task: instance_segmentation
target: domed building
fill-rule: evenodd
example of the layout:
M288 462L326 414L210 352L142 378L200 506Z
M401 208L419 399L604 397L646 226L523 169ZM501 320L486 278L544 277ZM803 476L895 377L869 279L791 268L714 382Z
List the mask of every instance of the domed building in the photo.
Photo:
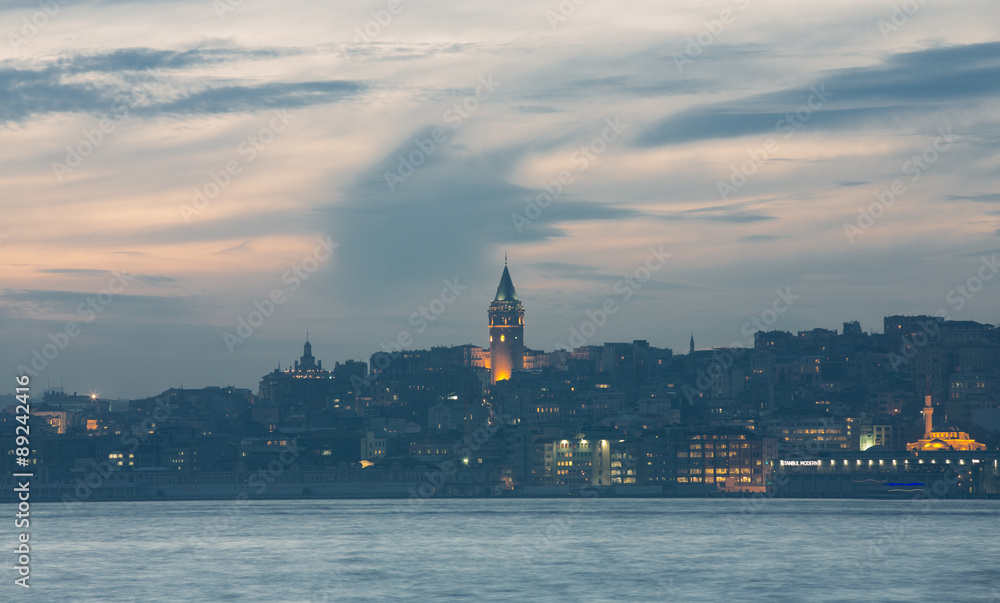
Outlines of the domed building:
M923 411L925 424L925 431L924 438L907 445L906 450L911 451L969 451L986 450L986 446L973 440L968 433L961 431L955 424L945 423L933 428L932 423L933 409L930 395L926 395L925 400L925 406Z

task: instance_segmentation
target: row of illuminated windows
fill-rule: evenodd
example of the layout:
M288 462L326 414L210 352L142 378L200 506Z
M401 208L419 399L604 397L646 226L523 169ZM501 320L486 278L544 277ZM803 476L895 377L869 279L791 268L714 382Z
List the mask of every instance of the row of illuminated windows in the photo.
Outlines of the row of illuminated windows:
M700 435L695 435L690 439L697 440L710 440L726 439L741 440L746 439L746 436L742 434L738 435L727 435L723 436L715 435L708 436L699 434Z
M742 474L749 475L753 473L760 473L759 470L754 471L747 467L743 467L741 468L733 468L729 469L721 468L708 468L704 469L704 473L708 475ZM702 468L679 468L678 472L682 474L686 473L692 475L699 475L703 473Z
M747 456L753 456L753 452L748 450L740 451L733 450L728 452L723 451L717 452L707 451L703 453L695 451L689 452L677 452L677 458L724 458L728 457L733 458L737 457L744 458ZM761 451L757 451L758 455Z
M712 483L710 482L722 483L726 482L727 478L717 476L704 478L695 476L696 477L677 477L677 483L701 483L705 482ZM752 478L748 476L741 476L737 481L740 483L752 483Z
M494 326L499 324L506 325L511 325L510 318L512 317L505 316L501 316L502 320L498 323L492 315L490 318L490 326ZM523 326L524 322L523 317L519 317L519 318L516 324Z

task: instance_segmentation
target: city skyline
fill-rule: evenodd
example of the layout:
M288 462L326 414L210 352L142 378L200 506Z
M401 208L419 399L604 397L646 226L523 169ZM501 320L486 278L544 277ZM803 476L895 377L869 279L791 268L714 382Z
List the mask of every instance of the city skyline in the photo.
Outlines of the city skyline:
M430 303L409 316L408 327L400 330L395 336L380 342L377 348L355 356L331 358L337 363L359 361L370 364L370 359L377 354L472 345L482 348L487 359L485 366L490 367L490 352L494 346L493 334L502 332L499 318L494 326L494 312L511 311L502 303L512 301L517 304L514 313L520 312L518 337L524 340L525 312L516 293L505 256L503 269L493 302L489 305L486 333L484 345L476 342L484 338L473 335L462 342L434 343L423 346L416 345L418 335L445 314L448 306L457 302L467 288L456 280L445 279L441 294ZM603 339L599 337L614 320L620 306L619 300L626 302L649 281L654 270L620 279L604 301L585 311L579 323L570 326L565 340L548 347L534 347L525 343L517 345L521 349L546 353L592 346L601 346L610 342L649 341L644 337L625 337L617 339ZM745 321L732 342L696 346L695 332L689 332L690 352L728 348L754 348L756 332L781 331L793 333L821 329L836 330L854 320L843 320L836 326L805 325L800 329L782 328L781 317L795 305L799 297L786 288L777 290L771 304ZM35 378L53 374L48 368L73 342L84 327L79 325L70 330L69 326L50 334L50 338L16 369L19 374L25 373ZM259 323L264 324L283 303L257 299L249 314L239 318L236 325L222 334L224 346L233 353L253 337ZM104 399L138 399L172 387L184 388L185 375L168 375L163 377L169 384L163 387L153 387L123 395L115 394L116 382L95 384L85 387L66 386L62 378L56 386L49 377L44 379L44 390L81 392ZM247 373L256 373L249 382L226 381L188 382L188 387L198 388L211 386L238 387L255 391L262 367L247 367ZM81 305L88 316L92 309L95 315L103 308L99 294ZM513 370L525 370L521 364L509 359L496 379L508 378ZM942 308L938 312L913 315L955 320L954 316ZM292 362L279 352L276 363L283 370L292 370ZM116 273L112 278L122 289L130 279L127 273ZM958 288L953 299L972 299L974 292ZM308 328L305 332L305 344L311 350L311 341ZM648 258L657 259L657 250L650 247ZM336 349L336 344L321 340L330 349ZM881 333L869 326L864 333ZM883 318L907 315L886 313ZM652 346L675 350L670 346L658 346L654 340ZM682 353L683 347L677 347L675 353ZM983 260L983 266L990 267L990 263ZM303 344L300 338L294 349ZM109 287L113 297L116 290ZM514 352L508 347L506 354ZM76 320L66 323L76 325Z
M268 2L249 0L37 0L0 3L0 374L0 422L8 434L0 501L8 513L8 584L23 600L264 601L691 601L936 600L946 580L959 585L956 598L1000 602L1000 585L988 567L1000 491L1000 7L996 0L793 1L395 0ZM112 570L94 566L114 550Z
M24 26L40 9L2 8L12 25L0 58L6 145L0 153L7 214L0 245L0 311L5 337L0 359L10 377L73 321L81 328L40 377L85 389L114 381L124 397L185 383L251 382L261 366L272 366L309 330L331 358L362 358L407 330L418 348L466 343L487 347L480 301L489 294L505 252L533 314L526 346L546 350L564 342L608 297L623 303L592 341L648 340L655 345L684 350L692 329L701 348L743 340L742 325L770 307L779 290L799 298L772 327L794 331L857 320L870 331L888 314L949 313L949 318L994 322L997 215L995 92L1000 53L992 23L1000 7L979 0L920 6L913 14L860 2L820 7L738 1L672 8L669 16L646 5L627 12L589 3L572 8L508 2L486 21L487 6L456 11L373 2L356 8L316 4L281 17L243 3L176 2L168 9L146 6L135 17L108 3L81 11L62 6L39 27ZM646 263L651 247L670 257L626 303L614 288ZM276 290L284 301L249 338L225 339ZM421 331L408 318L435 301L448 282L463 292ZM993 265L973 296L956 292ZM146 37L138 20L154 17L165 26Z

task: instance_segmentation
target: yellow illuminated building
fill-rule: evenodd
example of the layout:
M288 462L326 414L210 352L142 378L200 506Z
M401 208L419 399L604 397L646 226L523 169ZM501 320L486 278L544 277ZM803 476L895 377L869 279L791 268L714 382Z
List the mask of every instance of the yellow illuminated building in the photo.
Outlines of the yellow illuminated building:
M924 437L916 442L908 444L906 448L909 451L969 451L986 450L986 446L973 440L968 433L961 431L957 426L946 423L935 428L932 427L933 410L931 396L927 395L925 399L925 406L923 410L925 429Z
M579 434L571 438L544 444L545 481L551 485L581 485L608 486L612 483L610 442L604 439L588 440L584 434Z

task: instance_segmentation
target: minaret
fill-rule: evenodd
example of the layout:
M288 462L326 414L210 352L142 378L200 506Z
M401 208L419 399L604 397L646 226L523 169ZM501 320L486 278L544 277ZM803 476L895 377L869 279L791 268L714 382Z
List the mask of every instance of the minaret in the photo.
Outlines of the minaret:
M505 265L495 297L488 310L490 342L491 383L510 378L513 371L522 370L524 349L523 340L524 310L522 304L518 299L507 267L505 258Z
M695 349L695 345L693 337L693 333L692 331L691 335L689 347L689 353L694 353Z
M932 416L933 414L932 397L929 393L925 397L925 406L923 410L925 427L924 439L929 440L932 429Z

